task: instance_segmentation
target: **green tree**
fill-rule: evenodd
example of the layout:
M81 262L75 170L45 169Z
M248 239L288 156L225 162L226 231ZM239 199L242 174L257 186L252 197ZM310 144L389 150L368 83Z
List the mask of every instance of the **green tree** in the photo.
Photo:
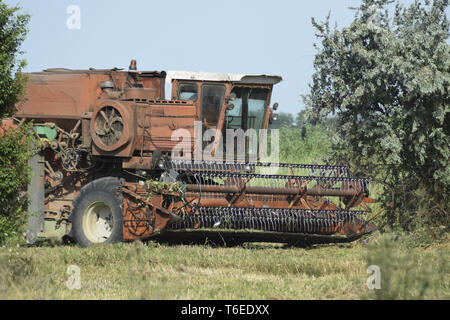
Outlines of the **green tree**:
M306 109L302 109L297 115L295 121L296 126L300 128L301 128L306 125L307 125L308 121L307 120L307 111Z
M30 132L30 124L22 124L7 130L0 129L0 244L21 237L21 230L26 220L27 197L25 197L23 192L31 176L30 168L26 164L32 154L33 136ZM25 60L19 60L20 48L27 32L27 26L30 16L18 14L19 7L9 7L0 1L0 125L4 117L13 115L16 109L16 105L21 99L24 93L26 79L20 72L25 65Z
M25 38L27 31L27 27L30 17L29 15L17 15L18 7L9 7L0 1L0 118L14 114L15 106L20 100L24 91L25 81L24 77L21 72L26 63L24 60L19 60L17 57L20 53L20 47Z
M450 98L449 94L450 72L450 49L448 44L449 24L445 13L449 0L417 1L407 8L397 2L391 19L390 4L394 1L384 0L363 0L351 24L343 29L330 28L329 17L322 23L312 22L316 29L320 44L316 46L318 52L315 58L315 68L309 94L303 97L311 117L317 120L324 119L331 113L337 113L337 131L333 138L333 160L350 163L354 172L368 175L383 183L385 202L394 192L395 210L389 215L390 222L411 229L418 226L415 222L448 223L450 174ZM418 219L420 215L426 219Z

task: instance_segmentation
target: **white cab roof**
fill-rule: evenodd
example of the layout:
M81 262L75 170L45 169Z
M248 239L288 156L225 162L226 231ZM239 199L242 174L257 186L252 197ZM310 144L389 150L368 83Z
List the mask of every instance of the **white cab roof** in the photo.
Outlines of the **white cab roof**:
M253 75L239 74L221 73L203 72L181 71L167 71L166 82L171 83L173 79L182 80L188 80L211 81L224 81L244 83L253 84L269 84L273 85L278 83L282 81L282 77L273 75Z

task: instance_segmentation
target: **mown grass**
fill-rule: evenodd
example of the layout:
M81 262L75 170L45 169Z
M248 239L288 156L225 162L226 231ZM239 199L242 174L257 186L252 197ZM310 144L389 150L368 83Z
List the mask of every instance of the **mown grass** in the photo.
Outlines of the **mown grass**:
M168 245L151 242L147 243L124 243L94 247L83 249L75 246L0 248L0 299L244 299L410 299L450 299L447 263L449 256L448 240L427 248L409 247L404 241L378 235L369 239L369 245L361 242L344 245L331 245L306 248L287 248L265 244L249 244L239 247L229 248L206 245ZM372 291L366 287L368 264L378 264L381 269L382 289ZM71 265L79 266L81 273L81 290L69 290L65 284L70 276L66 270Z
M125 243L93 247L85 249L74 246L0 247L0 299L232 299L450 299L449 262L449 245L447 234L441 235L438 243L434 237L425 241L414 234L406 235L382 234L378 232L353 244L318 246L303 248L283 247L279 245L255 244L229 248L206 245L169 245L152 242L146 243ZM280 150L280 161L295 163L322 163L321 157L329 152L330 145L327 133L315 128L307 132L307 139L301 140L300 130L283 128ZM366 268L371 265L379 266L381 273L381 290L369 290L366 284L369 275ZM66 284L71 275L66 272L71 265L79 266L81 273L81 290L70 290Z

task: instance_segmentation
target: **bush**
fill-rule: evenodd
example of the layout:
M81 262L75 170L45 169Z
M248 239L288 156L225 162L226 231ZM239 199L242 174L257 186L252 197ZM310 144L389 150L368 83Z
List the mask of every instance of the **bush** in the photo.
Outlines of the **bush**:
M27 201L24 190L30 178L31 173L27 163L32 154L33 136L30 132L30 125L21 125L17 128L10 128L5 133L2 127L0 131L0 243L10 242L21 237L21 232L27 217L26 213ZM27 63L17 58L20 53L20 47L25 38L30 15L24 14L17 14L20 8L16 6L10 7L0 1L0 122L2 126L2 118L12 116L16 111L16 106L21 100L24 93L27 79L21 72Z
M0 139L0 243L8 243L12 241L18 241L22 236L23 228L27 220L27 216L26 212L28 203L28 199L25 192L27 184L30 180L31 176L31 169L28 165L28 160L33 154L33 150L32 146L36 143L33 133L31 131L31 124L23 124L16 128L9 128Z

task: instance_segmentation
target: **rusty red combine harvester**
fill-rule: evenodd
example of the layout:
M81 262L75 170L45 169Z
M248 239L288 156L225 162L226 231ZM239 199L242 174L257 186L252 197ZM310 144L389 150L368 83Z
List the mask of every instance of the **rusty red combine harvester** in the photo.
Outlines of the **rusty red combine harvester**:
M341 166L271 163L249 160L250 144L245 140L245 157L230 160L186 159L196 152L195 130L213 129L216 135L209 140L214 154L226 130L267 129L278 105L269 106L273 86L282 80L279 76L218 74L213 73L137 71L133 60L128 70L82 70L52 69L29 74L26 100L19 107L14 121L33 120L35 131L42 143L42 151L29 161L35 174L28 188L30 211L36 213L29 218L27 239L30 244L40 240L71 238L81 246L171 235L187 239L192 235L225 237L229 241L267 241L309 243L345 242L354 240L376 228L367 221L369 180L353 177L347 167ZM171 100L165 100L165 84L169 74L172 85ZM179 128L189 139L172 138ZM174 147L181 144L186 152L173 153ZM200 140L201 149L206 142Z

